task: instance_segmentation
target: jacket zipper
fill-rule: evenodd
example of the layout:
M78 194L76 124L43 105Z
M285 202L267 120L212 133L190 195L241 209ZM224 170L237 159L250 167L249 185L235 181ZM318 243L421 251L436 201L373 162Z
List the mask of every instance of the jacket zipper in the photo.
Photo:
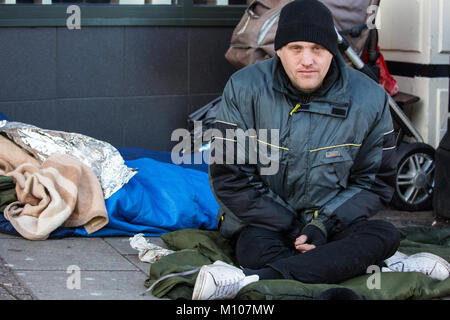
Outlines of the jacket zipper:
M310 194L308 190L309 190L309 181L311 168L310 161L310 152L306 152L306 159L307 169L305 183L305 200L307 197L307 203L310 203ZM311 114L307 112L308 116L308 132L306 146L306 150L310 150L311 132Z
M311 101L311 97L309 95L304 101L304 103L301 102L297 103L295 107L290 111L290 115L288 119L289 134L289 138L290 140L291 131L292 115L302 108L302 106L308 105ZM307 171L305 181L305 191L301 198L306 199L307 196L308 198L307 202L306 203L310 202L308 190L309 177L310 173L310 153L306 151L306 157ZM310 113L306 113L308 117L308 131L306 143L306 150L309 150L309 148L311 137L311 115ZM286 174L287 172L287 168L286 168Z

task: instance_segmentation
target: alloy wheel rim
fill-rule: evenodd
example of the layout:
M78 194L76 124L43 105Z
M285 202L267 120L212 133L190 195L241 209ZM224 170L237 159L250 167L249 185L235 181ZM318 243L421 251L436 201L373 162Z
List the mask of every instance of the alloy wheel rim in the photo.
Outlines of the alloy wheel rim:
M407 157L400 165L396 179L396 186L397 192L401 199L406 203L414 205L422 203L431 197L434 185L434 175L435 165L434 160L430 155L423 153L416 153Z

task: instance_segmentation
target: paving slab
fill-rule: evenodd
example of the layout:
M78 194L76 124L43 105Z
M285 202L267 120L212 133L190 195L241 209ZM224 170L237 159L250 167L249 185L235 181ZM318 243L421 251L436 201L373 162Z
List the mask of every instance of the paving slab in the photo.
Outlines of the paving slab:
M130 239L132 237L108 237L103 239L113 247L121 254L138 254L138 251L131 247L129 238ZM157 245L164 248L168 248L167 247L161 238L157 237L145 237L145 239L149 242Z
M151 265L150 263L141 261L138 256L137 254L133 255L125 255L123 256L127 259L140 270L145 274L148 276L149 276Z
M119 253L122 254L138 254L138 251L131 247L129 239L130 237L106 237L108 238L103 238L106 243L107 243Z
M23 239L23 237L16 235L14 235L6 233L0 232L0 239Z
M8 300L17 300L2 286L0 286L0 299L1 301Z
M135 271L73 271L69 273L60 270L46 271L23 271L17 272L17 276L25 286L27 286L36 297L41 300L153 300L157 299L150 294L142 295L146 288L144 285L147 276L139 270Z
M63 239L50 239L43 241L32 241L24 239L3 239L0 242L0 255L11 269L16 270L61 270L65 271L69 266L74 265L78 266L82 270L125 270L134 271L138 269L101 238L67 238Z
M137 250L131 248L128 237L94 238L74 238L50 239L43 241L30 241L17 236L2 234L0 244L0 255L3 259L1 263L0 278L7 285L0 285L0 300L23 300L28 299L51 300L156 300L151 294L141 295L147 288L143 285L149 274L150 264L139 260Z
M30 290L25 286L19 280L16 275L9 267L5 266L6 264L0 256L0 300L33 300L35 299Z
M131 247L130 242L130 237L109 237L103 239L125 258L148 276L151 265L150 263L141 261L138 255L139 251ZM167 247L161 238L153 237L145 237L147 241L160 246L160 247L167 248Z

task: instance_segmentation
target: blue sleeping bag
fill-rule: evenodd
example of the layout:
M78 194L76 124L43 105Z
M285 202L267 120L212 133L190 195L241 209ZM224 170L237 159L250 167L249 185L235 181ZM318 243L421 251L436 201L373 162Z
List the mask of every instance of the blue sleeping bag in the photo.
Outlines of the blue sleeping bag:
M212 230L217 229L217 214L219 207L208 184L207 163L177 165L170 163L170 152L160 152L137 148L124 148L119 150L125 160L125 164L129 167L138 169L138 173L126 184L109 198L105 202L109 218L109 223L97 232L88 235L83 227L72 228L60 227L51 233L49 238L58 238L72 236L100 237L107 236L131 236L137 233L144 233L145 236L152 237L160 236L170 231L189 228ZM9 233L17 234L13 226L0 214L0 229Z

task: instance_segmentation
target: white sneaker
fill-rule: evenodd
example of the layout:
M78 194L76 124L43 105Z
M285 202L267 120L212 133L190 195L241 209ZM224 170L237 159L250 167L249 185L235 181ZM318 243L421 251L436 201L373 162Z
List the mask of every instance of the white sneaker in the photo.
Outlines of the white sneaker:
M401 251L396 251L393 256L392 256L385 260L383 261L385 262L387 266L391 265L397 262L405 259L408 258L408 255L405 254L400 252Z
M391 259L392 257L384 261L388 267L382 269L383 272L387 272L391 271L398 272L420 272L425 274L435 279L441 280L445 280L450 274L450 264L444 259L436 255L430 253L422 252L423 253L418 253L402 259Z
M192 299L197 300L233 299L242 288L251 283L260 280L258 275L245 276L242 270L219 260L212 264L201 267L195 283Z

